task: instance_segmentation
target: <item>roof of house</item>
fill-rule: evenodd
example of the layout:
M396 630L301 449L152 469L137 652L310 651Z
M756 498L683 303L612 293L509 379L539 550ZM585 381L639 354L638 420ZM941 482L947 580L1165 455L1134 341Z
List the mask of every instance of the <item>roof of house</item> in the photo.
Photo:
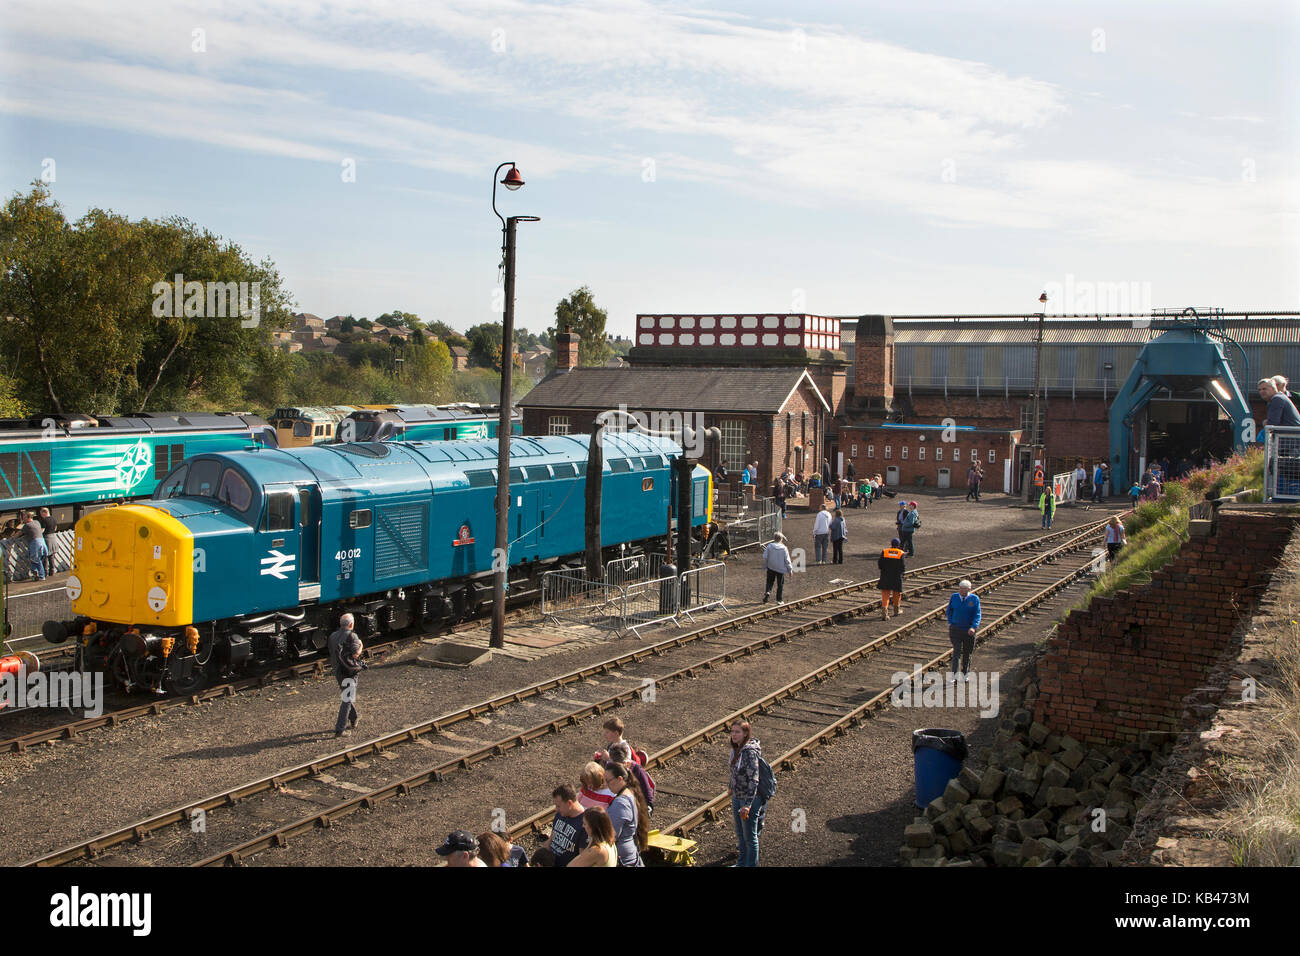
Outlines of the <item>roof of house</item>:
M452 355L459 357L468 357L469 353L468 349L458 346L451 346L449 350Z
M704 412L725 411L776 414L805 379L824 407L830 407L804 368L745 368L651 367L599 368L591 367L558 372L540 382L517 404L522 407L538 407L608 409L622 405L631 408L652 407Z

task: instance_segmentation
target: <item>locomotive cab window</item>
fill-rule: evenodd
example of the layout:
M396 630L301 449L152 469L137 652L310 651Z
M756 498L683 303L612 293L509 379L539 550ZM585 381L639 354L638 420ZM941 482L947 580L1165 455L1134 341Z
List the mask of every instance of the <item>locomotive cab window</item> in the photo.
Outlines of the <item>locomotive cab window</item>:
M651 491L654 487L654 477L647 477L642 480L641 486L643 491Z
M235 468L227 468L223 475L217 496L218 500L231 506L241 512L247 511L252 503L253 493L246 479Z
M210 459L201 459L191 465L185 484L185 494L194 497L214 497L221 468L221 462Z
M175 470L170 477L159 486L155 493L155 498L161 500L174 497L183 493L189 466L184 466Z
M294 512L294 493L287 491L275 491L267 494L267 503L262 531L288 531L293 528Z
M351 512L349 516L349 527L353 529L361 529L369 527L371 524L372 513L370 509L364 509Z

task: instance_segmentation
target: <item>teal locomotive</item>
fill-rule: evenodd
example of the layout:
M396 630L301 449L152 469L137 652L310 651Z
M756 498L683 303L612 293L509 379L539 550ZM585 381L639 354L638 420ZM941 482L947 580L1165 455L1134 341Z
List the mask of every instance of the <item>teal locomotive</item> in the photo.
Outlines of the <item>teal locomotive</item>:
M76 523L74 563L67 584L74 620L45 622L44 635L55 644L74 635L82 644L84 666L105 670L124 688L191 694L215 675L236 672L251 663L288 660L321 650L343 611L353 612L362 637L471 616L490 604L493 586L497 443L493 441L351 443L199 454L174 469L159 486L153 501L94 512ZM512 590L537 585L543 570L580 561L584 550L585 485L590 435L514 438L511 443L508 573ZM603 440L601 541L617 555L619 544L639 548L663 538L681 447L666 439L636 434L606 434ZM690 473L690 528L704 528L712 518L712 476L698 465Z
M121 417L97 417L85 415L50 415L21 420L0 420L0 511L15 511L46 506L83 506L97 502L150 497L160 480L183 460L203 453L239 450L254 444L275 444L275 430L259 416L231 413L154 412Z

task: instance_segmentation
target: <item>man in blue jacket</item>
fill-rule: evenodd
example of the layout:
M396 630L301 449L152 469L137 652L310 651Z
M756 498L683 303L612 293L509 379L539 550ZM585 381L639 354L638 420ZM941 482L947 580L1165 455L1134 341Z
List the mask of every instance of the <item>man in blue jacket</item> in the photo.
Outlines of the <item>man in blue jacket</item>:
M970 682L969 667L976 634L981 621L981 608L978 596L971 591L972 585L969 580L961 580L958 586L958 592L951 595L946 611L953 651L950 681L956 683L960 660L963 679Z

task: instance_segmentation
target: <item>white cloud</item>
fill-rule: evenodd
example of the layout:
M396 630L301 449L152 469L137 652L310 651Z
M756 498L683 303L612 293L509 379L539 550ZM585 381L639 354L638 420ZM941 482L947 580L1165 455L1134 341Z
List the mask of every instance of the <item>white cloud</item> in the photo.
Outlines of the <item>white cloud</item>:
M1057 84L843 30L627 0L567 4L496 0L388 0L384 2L168 3L144 0L105 13L97 2L74 0L57 7L20 0L10 4L0 111L93 126L107 126L310 161L356 156L477 177L504 155L527 161L530 177L597 171L623 177L654 157L660 179L708 183L730 192L803 207L847 204L896 211L954 229L981 226L1050 230L1103 240L1213 241L1225 245L1267 245L1294 233L1297 188L1293 172L1239 183L1239 156L1253 156L1261 169L1286 170L1281 147L1237 151L1205 139L1203 156L1223 158L1221 178L1194 169L1152 170L1125 156L1061 159L1057 144L1066 131L1079 136L1101 120L1078 116L1070 102L1106 104L1094 91L1073 94ZM1258 116L1226 113L1208 120L1264 125ZM564 144L605 142L617 130L620 146L575 149ZM502 117L526 122L529 133L488 132L506 127ZM192 51L192 30L206 30L206 53Z

